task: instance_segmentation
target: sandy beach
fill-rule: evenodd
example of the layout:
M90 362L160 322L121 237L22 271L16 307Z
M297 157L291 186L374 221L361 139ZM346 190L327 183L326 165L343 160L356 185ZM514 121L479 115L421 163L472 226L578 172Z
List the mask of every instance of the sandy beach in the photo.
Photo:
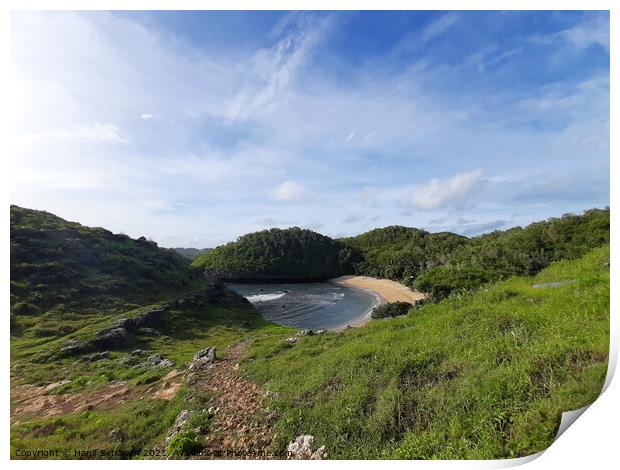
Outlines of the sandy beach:
M382 304L390 302L401 301L413 303L424 298L424 294L418 291L412 290L405 286L397 282L386 279L380 279L363 276L348 275L332 279L330 281L338 284L361 288L369 290L378 295Z
M425 294L421 292L413 290L397 282L387 279L381 279L364 276L348 275L328 280L337 284L360 288L370 291L376 295L382 304L399 301L413 303L424 298ZM371 312L367 312L365 315L347 325L354 327L364 326L371 318Z

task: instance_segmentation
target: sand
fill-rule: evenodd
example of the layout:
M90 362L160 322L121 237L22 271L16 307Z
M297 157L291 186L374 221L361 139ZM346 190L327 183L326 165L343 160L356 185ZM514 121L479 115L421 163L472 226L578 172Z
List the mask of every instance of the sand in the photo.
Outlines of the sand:
M389 302L401 301L413 303L424 298L425 294L421 292L413 290L397 282L386 279L380 279L362 276L347 275L349 276L343 276L329 280L329 281L337 284L360 288L370 291L377 296L381 304L385 304ZM358 327L362 326L371 320L371 310L359 318L354 320L348 325L344 326ZM333 330L340 330L344 328L336 328Z
M390 302L401 301L413 303L424 298L425 294L411 289L397 282L386 279L380 279L363 276L355 276L349 275L329 280L338 284L361 288L369 290L378 295L382 304Z

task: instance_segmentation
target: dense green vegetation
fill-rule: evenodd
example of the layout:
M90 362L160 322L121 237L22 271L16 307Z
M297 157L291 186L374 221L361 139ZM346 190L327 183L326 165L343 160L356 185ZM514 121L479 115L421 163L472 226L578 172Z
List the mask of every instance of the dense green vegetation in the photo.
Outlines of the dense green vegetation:
M415 279L413 286L422 291L429 293L432 298L442 298L455 291L466 290L478 287L488 282L506 278L515 275L533 275L556 260L578 258L592 249L608 243L610 239L609 210L592 209L581 215L567 214L560 218L551 218L545 221L533 223L524 228L518 227L504 231L498 231L473 238L453 251L441 265L426 270Z
M345 261L345 253L341 253L341 245L336 241L312 231L295 227L287 229L272 229L244 235L234 242L228 243L200 256L193 261L192 265L202 269L207 273L227 280L246 281L298 281L319 280L337 276L343 271L342 265Z
M411 303L399 301L389 303L380 305L374 308L371 315L373 319L387 318L392 317L398 317L404 315L406 315L413 306Z
M102 228L93 228L66 221L50 213L10 206L11 272L11 312L21 315L39 315L57 307L69 310L74 306L82 312L86 310L96 312L104 308L123 307L118 303L137 302L155 298L163 293L173 293L200 282L200 272L189 269L189 261L173 251L159 248L156 243L142 238L135 240L123 234L114 234Z
M245 372L275 394L271 405L281 413L276 425L281 447L299 434L313 434L317 445L326 445L331 458L488 459L528 455L547 448L553 440L563 411L578 409L595 400L601 390L607 369L609 334L609 246L596 249L579 260L558 261L534 277L513 277L479 292L452 296L441 302L414 309L407 317L373 322L363 328L303 338L295 344L285 343L285 336L258 339L243 365Z
M355 253L352 257L354 259L353 268L355 273L367 276L397 280L408 284L422 272L430 268L446 263L453 252L458 248L468 243L468 238L456 234L444 232L438 233L430 233L420 229L398 226L391 226L383 228L376 229L354 237L342 239L341 242Z

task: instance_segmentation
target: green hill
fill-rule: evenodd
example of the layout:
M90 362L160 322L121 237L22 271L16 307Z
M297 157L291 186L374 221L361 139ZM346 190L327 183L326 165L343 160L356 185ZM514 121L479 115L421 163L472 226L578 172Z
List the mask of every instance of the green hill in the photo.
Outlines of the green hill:
M13 458L17 449L107 449L133 452L158 447L181 410L198 406L189 402L184 387L170 400L158 398L152 393L152 386L166 387L169 382L165 377L176 369L184 370L196 352L208 347L216 347L221 354L227 346L254 333L264 334L279 328L266 322L247 300L191 267L189 261L173 251L159 248L155 243L142 238L135 240L127 236L66 221L50 213L11 206L11 441ZM62 405L80 399L85 407L79 410L63 412ZM107 407L93 402L95 396L109 398L113 405ZM44 413L49 406L55 406L52 418ZM111 439L109 433L117 433L117 439Z
M408 283L425 270L444 263L448 260L450 255L455 249L468 243L468 238L455 234L446 232L432 233L419 229L400 226L390 226L373 230L354 237L342 239L341 242L350 247L356 252L354 267L355 273L375 277L392 279Z
M294 228L284 230L272 229L249 234L194 259L193 264L211 276L232 281L295 281L322 280L344 274L356 274L395 280L430 294L431 299L438 300L454 292L475 289L487 283L517 275L533 275L553 262L562 259L575 259L593 248L609 243L609 209L590 209L581 215L567 214L561 217L533 223L524 228L518 227L470 238L447 232L433 233L414 228L395 226L376 229L357 236L335 240L311 231Z
M556 262L535 277L513 277L479 292L453 296L446 300L412 309L406 317L371 321L367 326L334 334L308 336L294 344L286 343L285 336L258 338L243 365L248 374L271 392L273 407L280 413L275 427L282 447L297 435L312 434L317 447L325 444L331 459L359 459L394 458L423 459L489 459L525 456L547 448L555 437L562 412L577 409L593 402L600 393L607 370L609 339L609 245L595 249L580 259Z
M341 244L330 238L309 230L294 227L287 229L272 229L244 235L234 242L228 243L200 256L193 261L192 265L202 269L208 274L225 280L244 281L304 281L319 280L337 276L343 271L342 265L344 253Z
M135 240L123 234L115 234L102 228L93 228L66 221L50 213L11 206L10 212L11 270L11 311L17 314L34 315L42 313L55 306L61 304L68 308L74 305L82 308L104 308L112 306L120 301L129 302L152 299L164 292L176 292L189 286L201 277L199 272L191 269L189 261L172 250L160 249L156 243L142 238Z

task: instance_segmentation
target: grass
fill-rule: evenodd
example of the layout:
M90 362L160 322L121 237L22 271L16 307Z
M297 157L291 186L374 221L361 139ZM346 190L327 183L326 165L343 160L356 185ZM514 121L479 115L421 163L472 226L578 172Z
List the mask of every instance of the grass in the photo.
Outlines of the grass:
M50 357L45 353L57 350L70 337L86 337L101 328L109 326L115 319L139 313L143 308L117 315L102 315L97 318L86 318L72 335L53 340L28 337L11 337L13 374L12 386L22 383L47 384L61 380L71 381L46 393L49 394L79 393L96 391L114 381L126 381L130 387L147 387L157 381L171 370L185 367L196 352L207 347L216 347L219 355L225 354L225 348L232 343L249 336L278 334L290 330L267 322L250 306L210 305L206 307L182 306L171 311L169 321L157 328L161 336L134 336L126 347L111 351L109 357L95 362L83 362L74 357L33 362L33 358ZM111 410L96 409L91 411L71 413L61 417L42 419L16 416L13 421L20 420L11 427L12 457L17 458L16 449L79 449L91 451L97 449L113 452L106 457L115 458L159 457L164 454L143 454L141 450L150 450L161 444L166 432L181 409L191 407L184 398L188 391L183 387L181 394L170 401L149 399L135 400ZM163 368L143 367L135 368L122 362L129 351L140 348L151 354L158 353L175 362L174 367ZM102 454L94 455L70 455L71 458L107 458ZM108 436L116 429L121 437L117 442ZM192 390L192 400L197 394Z
M50 449L59 451L58 458L106 458L102 450L109 453L108 458L142 458L157 457L157 448L161 443L162 438L173 423L177 415L185 406L183 393L169 401L148 399L133 401L112 410L98 410L78 412L59 417L29 421L13 426L11 436L11 457L19 457L16 450L29 450Z
M557 262L535 277L515 277L472 294L456 295L439 303L422 306L404 318L373 321L363 328L308 337L293 345L285 343L285 335L272 335L256 340L242 366L246 374L277 394L270 405L281 412L276 427L281 447L300 434L314 434L317 445L325 444L331 458L488 459L525 456L547 448L553 440L563 411L580 408L596 400L606 376L609 338L609 247L597 248L579 260ZM532 288L534 283L574 279L575 282L556 287Z

